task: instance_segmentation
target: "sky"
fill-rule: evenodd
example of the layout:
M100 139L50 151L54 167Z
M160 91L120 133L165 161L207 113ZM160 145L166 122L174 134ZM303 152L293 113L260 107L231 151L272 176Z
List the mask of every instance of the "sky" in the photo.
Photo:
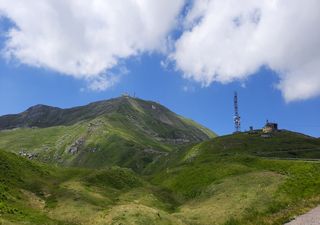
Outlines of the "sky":
M261 128L267 120L279 123L280 128L292 130L318 137L320 136L320 120L319 116L320 100L320 2L316 0L303 1L299 0L242 0L240 5L238 0L121 0L117 1L105 0L24 0L0 0L0 115L18 113L35 104L45 104L65 108L86 104L95 101L117 97L125 92L143 99L157 101L177 113L197 121L221 135L233 132L233 92L238 91L242 130L248 130L250 126Z

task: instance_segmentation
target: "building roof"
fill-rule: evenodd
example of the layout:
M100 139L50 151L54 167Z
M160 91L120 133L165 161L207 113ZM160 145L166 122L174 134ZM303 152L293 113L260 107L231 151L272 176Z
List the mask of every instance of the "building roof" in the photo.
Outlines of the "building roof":
M265 125L268 126L275 126L279 124L275 123L271 123L269 122Z

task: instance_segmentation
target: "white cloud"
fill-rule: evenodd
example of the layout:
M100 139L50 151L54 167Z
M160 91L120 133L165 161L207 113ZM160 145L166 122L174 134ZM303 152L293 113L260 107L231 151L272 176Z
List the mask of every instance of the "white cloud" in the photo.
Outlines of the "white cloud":
M185 0L115 0L22 0L0 0L0 15L9 18L16 25L8 33L4 53L7 57L19 60L21 63L43 68L48 68L74 77L92 81L89 88L100 90L109 87L112 82L108 77L102 75L118 65L119 60L134 56L144 52L161 51L165 50L169 32L175 27L177 18Z
M299 0L206 0L194 0L193 5L185 19L183 33L175 45L175 51L169 56L176 64L177 69L183 72L185 78L192 79L201 83L206 87L213 82L227 83L236 80L243 80L258 71L261 66L266 66L279 74L280 81L278 86L281 90L286 101L302 100L320 95L320 1L316 0L303 1Z
M279 74L279 82L277 86L283 93L284 98L288 101L301 100L320 95L320 1L316 0L303 1L299 0L225 0L194 0L186 17L182 19L183 27L182 34L176 41L170 37L170 32L177 27L177 18L181 19L180 12L187 0L72 0L0 0L0 16L8 18L16 25L9 30L3 53L10 59L15 59L24 64L42 68L48 68L89 82L88 88L92 90L103 90L119 82L119 76L111 71L119 66L119 61L148 52L173 50L169 57L183 73L185 78L194 80L206 87L213 82L227 83L236 80L244 80L258 71L261 66L266 66ZM162 66L166 67L170 66L170 61L162 61Z
M103 91L112 87L118 83L120 82L121 77L128 74L129 72L126 67L121 66L119 67L118 67L116 71L110 72L109 73L91 77L90 77L85 80L87 80L89 84L88 85L87 90L92 91Z
M94 77L96 78L89 82L88 89L94 91L102 91L107 89L113 86L120 81L118 76L106 77L108 76L100 76L98 77Z

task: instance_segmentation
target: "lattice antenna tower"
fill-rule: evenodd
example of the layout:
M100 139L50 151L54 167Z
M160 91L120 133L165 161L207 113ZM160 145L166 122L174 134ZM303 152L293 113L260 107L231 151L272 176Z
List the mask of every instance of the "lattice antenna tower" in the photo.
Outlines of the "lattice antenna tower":
M234 118L235 132L237 133L241 131L241 118L239 114L238 99L238 95L236 91L234 94Z

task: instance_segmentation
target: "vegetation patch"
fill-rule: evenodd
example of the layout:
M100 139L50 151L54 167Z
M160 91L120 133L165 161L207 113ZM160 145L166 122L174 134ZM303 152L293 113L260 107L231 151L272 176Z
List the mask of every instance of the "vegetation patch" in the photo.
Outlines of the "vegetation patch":
M101 170L98 171L85 178L84 179L87 184L94 185L102 187L109 187L122 190L123 189L127 189L134 188L142 186L142 180L137 177L132 170L116 167L112 167L112 168Z

